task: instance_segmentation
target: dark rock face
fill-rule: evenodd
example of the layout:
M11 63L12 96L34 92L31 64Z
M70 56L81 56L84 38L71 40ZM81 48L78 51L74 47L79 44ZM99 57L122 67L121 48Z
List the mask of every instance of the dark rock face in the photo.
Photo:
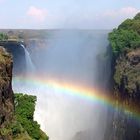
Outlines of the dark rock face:
M116 105L118 101L118 99L124 109L125 109L126 106L130 108L131 108L132 112L128 112L124 110L116 110L114 113L113 118L111 138L108 139L111 140L139 140L140 138L140 120L138 120L134 117L135 115L134 111L140 111L140 48L136 49L130 50L129 51L119 57L116 64L114 78L115 82L114 89L115 97L117 97L116 100ZM119 96L119 100L118 98Z
M5 42L0 42L0 46L3 46L11 55L12 53L13 59L13 71L15 74L19 74L24 73L26 67L25 52L25 51L22 45L25 45L20 42L14 41L3 41Z
M11 84L12 78L12 68L13 64L12 57L6 52L4 48L0 47L0 129L4 128L11 120L13 116L14 108L14 99L13 99L14 97ZM3 138L1 137L1 133L0 136L0 140L5 138Z
M121 96L129 97L140 100L140 49L135 49L137 50L133 50L120 57L117 61L117 63L115 69L116 69L114 77L116 84L116 89L118 89L121 94Z

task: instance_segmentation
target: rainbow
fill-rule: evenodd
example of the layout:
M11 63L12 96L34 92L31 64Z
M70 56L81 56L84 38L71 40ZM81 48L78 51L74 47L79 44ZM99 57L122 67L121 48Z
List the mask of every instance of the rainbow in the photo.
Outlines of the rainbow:
M19 77L14 77L13 80L14 83L25 82L27 85L35 87L44 86L42 87L49 88L47 87L54 89L58 91L58 93L66 94L70 96L72 96L93 102L103 105L105 105L112 109L118 109L123 111L127 114L128 114L133 117L134 117L140 121L140 111L139 107L133 104L122 104L122 100L118 99L117 100L112 96L108 96L112 94L108 93L105 93L102 91L96 88L91 88L81 85L83 86L76 86L70 83L64 83L59 81L55 79L55 80L51 78L48 79L43 76L42 77L30 76L28 78L23 76L17 76Z

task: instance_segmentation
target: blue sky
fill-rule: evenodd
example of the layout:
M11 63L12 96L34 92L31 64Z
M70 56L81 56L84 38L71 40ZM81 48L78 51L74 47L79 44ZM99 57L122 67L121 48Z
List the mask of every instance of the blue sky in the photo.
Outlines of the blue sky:
M138 0L23 0L25 1L17 0L0 0L0 18L1 16L0 28L28 28L28 29L32 28L36 29L57 28L73 28L96 29L111 29L115 27L123 21L124 19L128 18L132 18L136 13L140 11L140 1Z

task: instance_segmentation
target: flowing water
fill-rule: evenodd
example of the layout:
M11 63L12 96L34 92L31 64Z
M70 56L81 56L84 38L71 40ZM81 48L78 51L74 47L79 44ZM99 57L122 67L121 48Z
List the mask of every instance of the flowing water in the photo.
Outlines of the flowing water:
M30 73L35 71L35 67L31 59L30 54L23 44L21 44L21 46L24 50L25 56L26 70L27 73Z
M28 76L20 79L17 75L13 80L13 87L15 92L21 92L29 94L33 94L37 96L37 100L36 109L34 116L35 120L36 120L41 124L41 128L48 134L51 140L104 140L104 135L107 124L107 107L105 104L101 104L100 101L88 98L88 94L87 89L92 89L90 92L94 94L95 90L94 89L99 89L106 93L108 89L109 84L110 70L110 56L108 52L108 46L107 35L108 31L80 30L60 30L52 32L50 30L46 39L46 46L42 49L36 49L39 51L33 51L31 57L34 63L37 71L33 74L28 71ZM30 68L33 68L29 55L25 55L27 60ZM84 91L84 94L81 93Z

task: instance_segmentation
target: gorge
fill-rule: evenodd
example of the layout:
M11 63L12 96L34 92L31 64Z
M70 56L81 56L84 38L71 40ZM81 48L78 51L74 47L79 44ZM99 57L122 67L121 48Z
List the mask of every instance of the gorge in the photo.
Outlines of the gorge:
M88 140L97 139L103 140L106 127L107 113L107 108L104 104L100 104L98 100L94 99L94 96L99 88L106 94L109 90L110 69L111 63L107 38L108 31L68 30L61 30L59 31L54 31L47 34L51 34L50 37L46 38L46 47L31 53L31 58L33 61L37 70L34 74L29 72L27 77L20 76L13 79L13 87L15 92L22 92L30 94L35 94L38 99L36 107L35 118L41 125L41 127L49 136L51 140L61 139L62 140L75 140L79 139L84 140L86 137ZM88 94L87 90L91 90L90 91L92 95L91 99L88 99Z
M121 24L117 29L112 30L112 32L104 30L52 30L47 31L47 36L45 33L43 40L38 38L29 38L26 43L26 45L22 42L16 42L17 49L10 48L13 42L9 42L9 49L13 54L14 61L13 84L13 89L15 93L27 93L30 98L30 95L35 95L37 99L35 111L33 118L41 125L41 129L48 134L50 140L100 140L139 140L140 136L140 112L139 96L140 90L140 48L139 50L140 42L139 28L140 20L140 15L138 14L132 19L128 19ZM5 86L10 88L9 92L6 88L2 88L1 97L1 103L3 107L0 108L1 121L1 127L4 127L3 120L6 120L13 115L2 117L7 113L5 105L2 100L8 99L12 105L8 105L12 113L14 108L13 103L13 93L11 89L11 81ZM26 99L26 94L25 96L18 94L16 97L20 96ZM9 69L11 79L11 68L4 68L5 70ZM35 135L34 139L39 139L38 136ZM2 90L6 90L4 95ZM6 53L4 49L0 49ZM9 62L12 64L11 58ZM45 139L49 139L45 135ZM3 42L0 44L4 46ZM8 95L11 95L9 99ZM33 96L33 102L35 100Z

